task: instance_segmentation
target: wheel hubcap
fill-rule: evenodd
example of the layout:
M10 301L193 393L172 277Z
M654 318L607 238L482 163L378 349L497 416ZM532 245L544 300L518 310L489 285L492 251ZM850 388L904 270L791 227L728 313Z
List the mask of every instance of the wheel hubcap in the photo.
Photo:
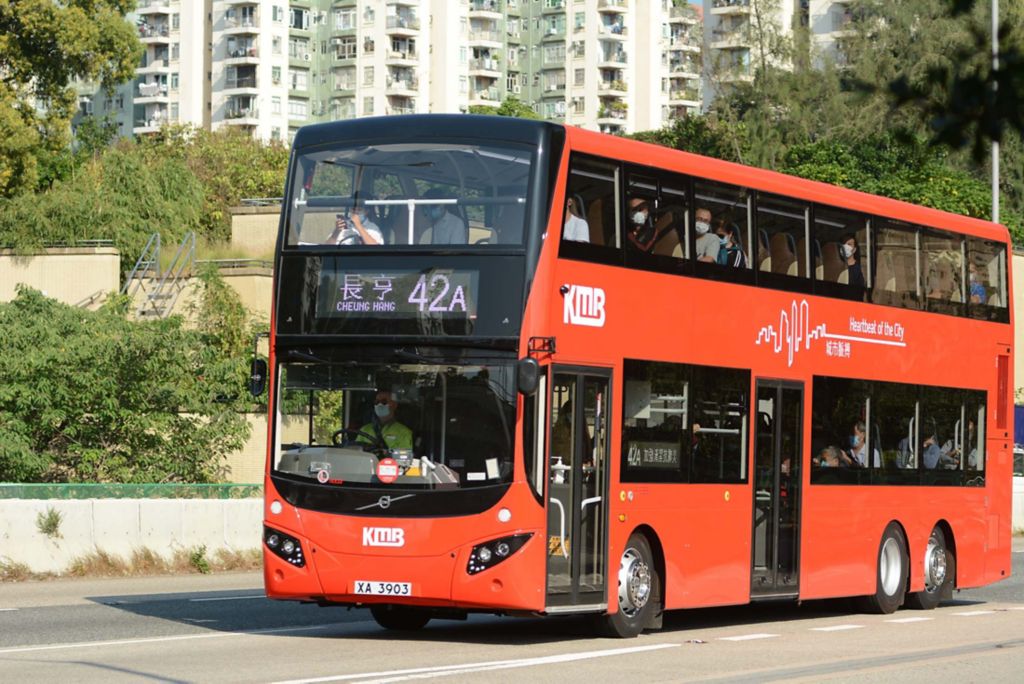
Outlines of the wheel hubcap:
M622 555L618 577L618 597L620 610L629 617L634 617L642 610L649 600L652 586L650 568L635 549L629 547Z
M933 536L929 541L925 554L925 580L926 590L930 592L935 591L942 586L946 578L947 566L947 562L945 550L939 545Z
M890 537L884 543L880 554L879 565L879 576L883 592L888 596L893 596L897 593L902 576L902 561L899 544L894 538Z

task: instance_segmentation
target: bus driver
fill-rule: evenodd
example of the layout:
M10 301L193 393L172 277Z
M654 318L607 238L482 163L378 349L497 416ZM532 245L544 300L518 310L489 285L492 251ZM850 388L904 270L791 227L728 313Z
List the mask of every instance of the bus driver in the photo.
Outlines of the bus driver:
M413 449L412 430L396 420L395 415L397 404L389 390L378 390L375 398L374 409L374 419L369 423L363 426L360 431L368 435L373 435L377 437L390 449ZM356 441L362 443L368 444L369 440L363 436L359 436Z

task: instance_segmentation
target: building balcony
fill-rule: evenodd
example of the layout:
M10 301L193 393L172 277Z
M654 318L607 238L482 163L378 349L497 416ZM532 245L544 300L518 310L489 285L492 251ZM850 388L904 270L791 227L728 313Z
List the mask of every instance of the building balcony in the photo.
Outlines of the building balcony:
M418 17L412 16L400 16L388 16L386 23L386 33L389 35L416 35L420 29L420 21Z
M701 48L701 36L681 33L680 34L672 35L667 39L667 49L674 50L682 50L690 52L700 52Z
M598 5L598 11L604 13L624 13L628 11L628 0L599 0Z
M503 17L501 5L498 0L471 0L468 9L468 14L469 18L484 18L488 19L499 20Z
M143 44L170 44L169 29L169 24L165 23L155 24L142 23L138 25L138 29L140 40Z
M257 81L256 76L248 76L231 79L229 78L225 80L224 94L258 94Z
M602 24L599 29L599 34L602 39L621 40L625 40L628 35L628 28L621 24L616 23L614 24Z
M135 73L140 75L145 74L169 73L170 69L169 63L165 57L163 58L156 58L148 60L144 65L137 68Z
M674 79L694 79L700 77L700 70L698 65L690 62L677 62L668 64L669 72L669 78Z
M599 97L625 97L627 93L627 85L622 80L615 80L613 81L602 81L598 83Z
M689 4L684 6L675 6L670 8L668 22L671 24L685 24L698 25L700 22L695 9Z
M142 16L151 15L171 15L170 3L169 0L139 0L135 14Z
M611 52L599 56L598 68L620 68L624 66L628 63L628 58L625 51L619 51L615 52Z
M624 107L610 107L606 106L600 108L597 115L597 123L617 123L625 121L628 116L628 109Z
M387 0L386 4L389 5L412 7L419 5L419 0Z
M563 97L565 93L566 85L564 82L545 83L542 89L541 96L546 97L554 96Z
M356 91L356 84L354 80L334 80L334 91Z
M500 104L500 93L496 87L491 87L482 89L472 89L469 94L469 105L496 105Z
M566 2L565 0L544 0L542 7L542 12L562 12L565 10Z
M418 53L414 51L400 51L392 50L387 53L385 60L385 65L400 66L414 66L418 64Z
M166 83L149 82L139 84L134 100L136 104L159 103L167 103L170 101L168 93L168 87Z
M718 74L718 79L723 82L728 83L735 83L744 82L748 83L753 81L753 75L749 66L734 66L727 68Z
M259 33L259 17L251 18L225 18L224 23L223 33L227 35L255 35Z
M259 124L258 110L254 107L249 108L229 109L225 112L224 119L226 124L236 126L255 126Z
M750 0L713 0L711 9L711 13L717 15L744 15L750 13Z
M228 50L226 54L225 61L225 65L237 65L252 64L254 65L258 63L258 49L255 45L248 47L240 47L233 50Z
M831 37L835 38L852 36L856 34L854 27L852 14L848 12L840 14L832 14L830 18L829 25Z
M713 31L710 46L713 49L723 50L734 49L747 49L751 47L751 41L748 29L742 28L729 31L723 30L719 30Z
M259 4L259 0L222 0L225 7L250 6L257 7Z
M396 79L388 78L385 91L387 95L411 97L415 96L419 94L419 82L418 78L414 78Z
M698 90L694 88L684 88L680 89L670 90L668 94L668 98L670 105L688 105L695 106L700 104L700 98Z
M502 45L502 34L496 30L479 30L470 30L468 36L468 46L500 48Z
M478 58L470 60L468 66L469 74L475 76L482 76L490 78L499 78L501 75L501 67L498 59L492 57L490 58Z

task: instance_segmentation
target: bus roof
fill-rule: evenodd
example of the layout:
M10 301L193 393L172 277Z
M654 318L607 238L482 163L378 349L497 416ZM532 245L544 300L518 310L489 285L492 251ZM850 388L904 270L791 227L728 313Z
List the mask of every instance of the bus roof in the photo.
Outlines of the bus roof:
M356 139L380 141L399 136L418 139L439 138L449 140L467 138L475 138L533 144L539 143L545 135L554 130L561 130L562 126L544 121L485 115L461 114L413 114L409 115L368 117L308 125L299 129L293 142L296 148L312 147Z
M567 138L571 149L596 153L609 158L685 173L707 179L875 215L887 217L931 227L948 230L1005 243L1009 242L1008 230L1004 226L980 219L965 216L777 172L703 156L649 143L589 131L569 126L567 130Z

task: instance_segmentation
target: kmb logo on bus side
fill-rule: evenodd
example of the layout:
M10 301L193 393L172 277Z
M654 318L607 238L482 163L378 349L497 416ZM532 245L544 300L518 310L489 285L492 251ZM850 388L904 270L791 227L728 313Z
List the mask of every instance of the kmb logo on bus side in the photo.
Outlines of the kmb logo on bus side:
M393 547L402 547L404 544L404 530L401 528L379 527L363 527L362 546Z
M567 324L595 327L603 327L605 320L605 292L602 288L565 284L561 289L564 297L563 316L563 322Z

